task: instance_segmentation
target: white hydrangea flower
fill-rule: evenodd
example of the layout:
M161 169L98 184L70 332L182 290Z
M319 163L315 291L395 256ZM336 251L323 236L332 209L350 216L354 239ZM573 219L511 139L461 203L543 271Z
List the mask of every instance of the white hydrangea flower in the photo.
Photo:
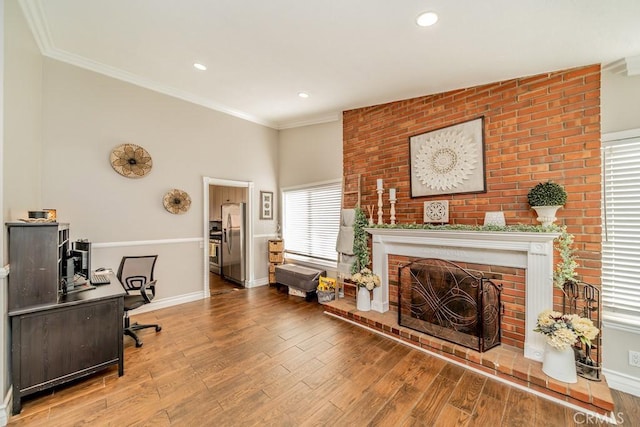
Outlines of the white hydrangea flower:
M583 318L576 314L563 314L559 312L550 310L545 310L539 314L536 327L534 331L545 335L548 343L554 347L560 349L565 349L575 344L579 338L583 343L590 345L592 340L595 339L600 331L595 327L590 319Z
M591 341L595 339L599 332L599 329L594 326L591 320L584 318L578 317L572 324L573 328L578 335L579 336L583 336L586 340Z
M352 275L351 278L359 287L365 287L369 290L372 290L376 287L380 286L380 276L373 274L371 270L365 267L358 272Z
M567 328L561 328L556 331L553 335L547 337L547 341L550 345L560 350L565 349L569 347L575 343L578 337L573 331Z

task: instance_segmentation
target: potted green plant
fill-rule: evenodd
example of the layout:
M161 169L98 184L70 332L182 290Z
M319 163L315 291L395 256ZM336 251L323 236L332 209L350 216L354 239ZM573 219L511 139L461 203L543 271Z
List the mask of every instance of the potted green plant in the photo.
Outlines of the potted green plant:
M566 204L567 198L567 193L562 185L549 181L543 183L539 183L530 190L527 196L529 205L535 210L538 215L537 220L541 222L543 226L547 226L551 224L557 219L555 215L558 209Z

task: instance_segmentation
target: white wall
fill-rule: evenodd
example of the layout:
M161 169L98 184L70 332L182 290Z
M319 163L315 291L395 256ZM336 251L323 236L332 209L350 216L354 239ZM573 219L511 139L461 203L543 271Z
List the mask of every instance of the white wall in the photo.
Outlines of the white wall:
M603 71L601 83L601 130L602 134L631 129L640 128L640 116L637 111L640 111L640 75L628 77L628 76L617 74L607 71Z
M9 350L8 329L7 308L7 273L3 266L0 271L0 316L2 316L0 323L0 343L2 343L2 347L0 347L0 394L4 403L7 399L3 397L7 395L9 378L8 370ZM3 203L4 193L2 186L4 170L3 161L4 163L4 105L5 99L4 90L5 72L4 68L5 52L4 34L5 22L5 7L4 0L0 1L0 23L2 23L2 28L0 31L0 211L4 213ZM6 425L8 421L8 405L3 403L0 412L0 425ZM5 245L5 233L0 234L0 261L4 261Z
M342 120L284 130L280 130L279 145L279 182L280 188L292 187L341 179L342 175ZM333 269L325 266L317 266L327 270L327 274L332 277L336 277L337 272ZM297 260L296 263L303 263Z
M42 69L43 59L27 25L17 1L10 1L6 3L5 24L5 81L4 88L5 94L4 125L4 150L3 173L6 184L3 189L4 213L4 220L23 217L28 210L41 209L41 191L42 95Z
M629 366L628 361L628 350L640 351L640 318L637 325L633 325L607 320L606 315L603 330L603 359L606 379L611 387L640 396L640 368ZM602 75L601 90L601 124L602 134L640 128L640 80L640 76L629 77L605 71Z
M153 241L144 248L147 253L158 253L173 239L181 240L204 237L203 176L255 182L260 189L275 191L277 179L277 131L51 59L45 59L43 91L43 161L42 206L57 209L59 220L71 223L71 239L86 238L97 244L92 264L117 267L99 248L120 242ZM192 242L190 248L178 250L170 257L159 257L157 267L165 273L159 274L158 299L167 298L203 290L203 256L194 256L194 252L203 252L202 242ZM137 144L145 148L153 158L153 169L147 176L137 179L123 177L112 169L109 160L111 149L125 142ZM162 204L162 196L174 187L190 193L192 203L190 211L181 215L174 215L166 211ZM127 245L120 249L120 255L132 253ZM265 229L267 225L261 224L255 229ZM257 255L266 260L266 253Z
M24 18L17 1L2 1L0 20L2 24L2 37L0 37L0 66L2 90L0 119L2 176L0 183L0 208L5 222L15 217L22 216L28 209L41 209L41 161L42 99L42 58ZM8 399L10 388L10 355L9 324L7 314L7 288L6 271L2 270L0 284L0 340L2 347L0 354L0 383L2 400L0 404L0 425L5 425L9 416ZM0 240L0 259L3 267L8 262L5 238L6 234L3 230Z
M283 188L338 179L342 178L342 121L332 122L289 129L280 131L279 144L279 187Z

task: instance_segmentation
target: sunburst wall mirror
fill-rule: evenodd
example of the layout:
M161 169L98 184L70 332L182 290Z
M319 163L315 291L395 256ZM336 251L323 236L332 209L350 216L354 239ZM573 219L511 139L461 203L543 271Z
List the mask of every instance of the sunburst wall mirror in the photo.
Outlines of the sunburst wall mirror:
M150 154L143 148L135 144L126 143L116 147L111 151L110 158L111 165L116 172L123 176L130 178L141 178L145 176L151 171L153 163Z

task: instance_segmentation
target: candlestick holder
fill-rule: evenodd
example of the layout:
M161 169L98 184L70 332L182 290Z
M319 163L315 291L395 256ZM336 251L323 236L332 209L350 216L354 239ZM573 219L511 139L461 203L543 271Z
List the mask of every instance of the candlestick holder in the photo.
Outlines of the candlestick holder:
M397 199L393 198L389 200L390 202L390 222L391 224L395 224L396 223L395 208L396 200Z
M369 225L373 225L374 223L373 219L374 205L367 205L366 207L369 214Z
M378 196L378 225L382 225L383 223L383 203L382 199L383 189L379 189L377 190Z

